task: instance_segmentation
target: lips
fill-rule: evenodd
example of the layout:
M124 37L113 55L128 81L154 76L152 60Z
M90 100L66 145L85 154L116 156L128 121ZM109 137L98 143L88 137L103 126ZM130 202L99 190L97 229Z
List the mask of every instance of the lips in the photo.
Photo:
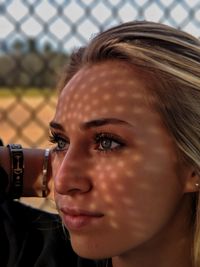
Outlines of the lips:
M70 230L79 230L86 226L96 222L101 219L104 215L102 213L96 212L92 212L75 208L66 208L66 207L60 209L61 213L61 216L66 227Z

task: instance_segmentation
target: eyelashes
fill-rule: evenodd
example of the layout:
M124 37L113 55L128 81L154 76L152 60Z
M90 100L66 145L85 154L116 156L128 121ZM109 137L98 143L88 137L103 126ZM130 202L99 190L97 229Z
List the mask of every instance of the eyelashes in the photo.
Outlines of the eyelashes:
M96 133L94 140L95 140L95 144L96 148L95 149L102 152L107 152L116 150L120 149L125 146L125 142L119 137L110 133Z
M121 140L123 139L117 135L111 133L105 132L98 132L93 135L91 142L89 142L89 148L87 149L91 149L101 153L113 152L117 150L120 150L126 146L125 140ZM64 137L60 134L53 132L52 131L49 137L49 141L54 144L55 144L53 151L59 152L68 150L69 146L70 146L70 142L68 138Z
M62 151L67 149L67 146L69 146L69 140L66 138L61 136L61 135L54 132L51 132L49 136L49 139L50 143L54 144L56 145L53 150L54 151Z

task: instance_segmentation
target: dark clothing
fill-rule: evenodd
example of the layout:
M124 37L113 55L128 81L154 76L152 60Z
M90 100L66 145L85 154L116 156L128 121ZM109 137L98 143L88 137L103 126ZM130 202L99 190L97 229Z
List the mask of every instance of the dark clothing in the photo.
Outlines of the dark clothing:
M16 201L6 201L0 204L0 238L1 242L0 255L0 266L3 267L75 267L93 267L101 266L100 261L98 264L94 261L83 259L77 256L73 251L71 247L70 242L66 235L64 234L61 222L59 216L35 209Z

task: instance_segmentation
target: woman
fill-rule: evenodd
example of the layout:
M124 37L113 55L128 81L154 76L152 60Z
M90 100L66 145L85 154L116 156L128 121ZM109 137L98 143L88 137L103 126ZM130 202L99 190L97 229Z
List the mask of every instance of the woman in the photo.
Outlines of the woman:
M45 211L40 210L24 204L19 201L12 201L19 197L43 197L52 198L52 185L51 174L50 157L48 157L48 150L23 148L19 145L10 145L9 148L3 147L3 143L0 141L0 239L2 243L0 257L0 265L3 267L21 267L25 266L34 267L62 267L66 265L71 266L95 266L95 262L78 257L72 250L70 240L63 235L63 228L59 216ZM23 165L23 185L20 189L16 187L17 184L14 179L15 162L19 175L19 170ZM21 162L15 161L20 155L24 160ZM48 187L44 186L44 180L45 176Z
M200 178L200 60L200 44L199 40L183 32L158 23L146 22L130 22L118 26L101 33L92 40L86 48L82 48L73 54L59 86L61 90L55 115L50 124L51 141L56 144L52 155L52 162L55 192L55 198L60 216L69 233L73 250L82 257L93 259L105 259L102 266L125 267L157 266L162 267L183 267L200 266L199 251L199 218L198 197Z
M132 22L123 24L101 33L92 40L86 48L81 48L71 56L71 60L64 73L59 86L61 90L55 115L50 124L51 135L50 139L55 145L52 152L52 166L56 204L63 223L69 233L73 252L68 243L66 259L61 261L64 265L77 266L69 262L72 256L79 266L146 267L200 267L199 242L199 210L198 203L200 183L200 155L199 151L200 129L200 45L199 40L185 33L161 24L149 22ZM31 266L44 266L39 259ZM59 257L53 256L54 264ZM45 183L50 187L52 181ZM55 245L50 248L54 252Z

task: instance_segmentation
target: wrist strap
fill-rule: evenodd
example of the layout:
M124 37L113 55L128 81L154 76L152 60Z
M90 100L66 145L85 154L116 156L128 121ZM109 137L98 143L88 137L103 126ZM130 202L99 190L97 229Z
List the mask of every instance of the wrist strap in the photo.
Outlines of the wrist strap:
M22 146L19 144L8 144L7 147L8 147L10 152L11 168L10 180L9 189L9 193L8 193L11 198L16 199L21 197L23 190L23 186L24 166L24 158Z
M43 166L42 175L42 197L46 197L48 193L47 179L48 165L50 150L51 149L45 149L44 158Z

